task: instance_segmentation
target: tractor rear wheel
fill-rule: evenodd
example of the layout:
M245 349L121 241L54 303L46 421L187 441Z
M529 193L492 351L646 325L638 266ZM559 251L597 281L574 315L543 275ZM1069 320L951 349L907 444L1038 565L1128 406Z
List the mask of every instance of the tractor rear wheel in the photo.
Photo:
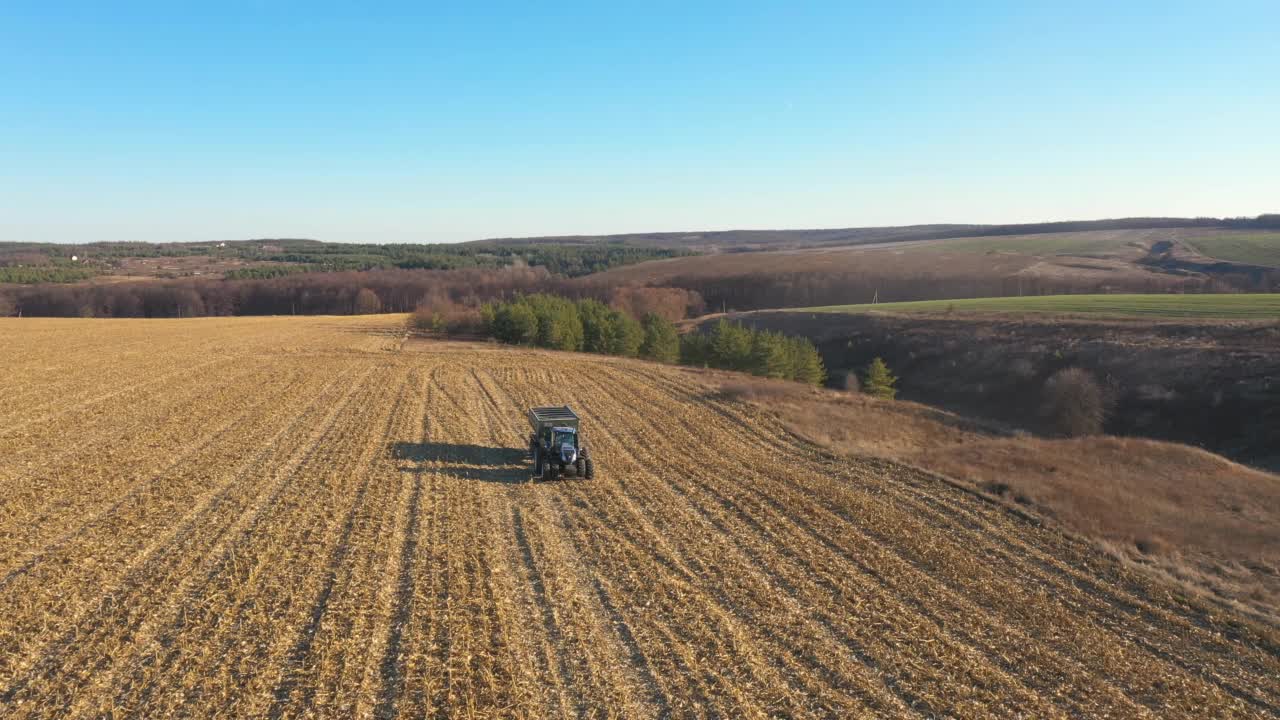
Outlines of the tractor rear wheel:
M579 477L585 477L585 460L580 457L575 461L575 474Z
M594 476L594 468L592 460L588 458L585 461L585 475L584 475L586 479L592 479Z
M535 477L543 475L545 471L545 464L541 453L540 453L535 450L534 455L534 475Z
M544 465L543 479L549 481L556 479L556 465L551 462L546 462Z

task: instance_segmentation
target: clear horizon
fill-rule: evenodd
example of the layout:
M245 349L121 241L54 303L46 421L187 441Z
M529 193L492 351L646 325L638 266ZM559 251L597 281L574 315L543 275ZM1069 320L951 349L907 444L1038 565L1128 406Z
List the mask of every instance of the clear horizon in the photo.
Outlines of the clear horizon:
M386 4L376 12L310 4L266 9L232 3L205 10L162 5L8 4L0 16L0 241L84 243L102 241L187 242L295 236L341 242L451 242L507 237L946 224L998 224L1144 216L1252 216L1278 210L1280 43L1273 42L1280 6L1264 2L1077 4L1069 8L994 2L960 8L927 2L891 9L830 2L780 8L761 4L525 7L517 4L459 11Z

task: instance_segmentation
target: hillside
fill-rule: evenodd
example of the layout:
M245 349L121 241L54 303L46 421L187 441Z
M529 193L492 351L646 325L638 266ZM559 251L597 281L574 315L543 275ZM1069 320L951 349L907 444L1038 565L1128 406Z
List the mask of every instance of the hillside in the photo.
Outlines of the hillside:
M1280 235L1192 228L1145 228L1117 230L985 236L903 242L894 244L709 255L644 262L589 275L582 282L605 284L641 284L678 287L700 292L711 308L734 310L835 305L864 303L1057 294L1251 291L1274 292L1280 287L1280 269L1238 260L1259 257L1262 249L1280 247ZM1207 257L1197 244L1212 238L1206 248L1224 249L1225 258ZM1252 255L1232 251L1233 237L1253 251Z
M1256 218L1199 218L1147 217L1012 224L940 224L844 228L652 232L596 235L571 235L518 238L501 238L473 241L472 245L545 244L589 245L594 244L620 244L667 247L684 247L704 252L770 250L828 246L846 246L971 237L995 237L1162 228L1167 229L1272 229L1280 227L1280 215L1263 215Z
M1280 713L1280 644L1274 634L1135 571L1087 543L897 461L839 456L782 430L773 414L713 393L686 371L634 361L472 344L404 341L403 317L117 321L2 319L0 394L0 699L8 717L98 717L114 713L256 717L591 716L607 711L621 717L1015 717L1261 717ZM529 484L523 409L566 401L581 411L598 478Z
M794 309L793 312L825 313L953 313L1052 314L1077 316L1177 318L1209 318L1259 320L1280 320L1280 294L1253 293L1243 294L1163 295L1120 294L1098 295L1056 295L945 300L849 305Z
M1018 298L974 302L997 311L962 311L963 301L939 303L936 311L756 312L729 316L742 323L807 337L816 344L829 371L838 377L881 356L900 377L901 397L1042 433L1052 432L1042 413L1042 387L1053 373L1069 367L1085 368L1103 386L1110 410L1106 431L1112 434L1170 440L1198 446L1259 467L1280 469L1280 353L1280 332L1275 295L1230 295L1224 296L1171 296L1145 296L1108 306L1109 297L1083 298L1085 308L1112 312L1068 313L1082 297L1026 298L1025 302L1059 308L1060 312L1009 312L1009 305ZM1133 314L1134 301L1152 314ZM1228 319L1212 317L1225 308ZM1184 317L1159 316L1177 310ZM706 328L719 318L701 321ZM1187 308L1204 313L1195 318Z
M1245 467L1195 447L1146 439L1097 436L1070 438L1033 438L1001 425L960 416L917 403L721 373L698 373L697 377L722 397L744 400L777 417L785 430L827 449L859 458L875 457L909 463L951 478L1016 510L1029 510L1092 542L1125 562L1252 615L1280 623L1280 476Z

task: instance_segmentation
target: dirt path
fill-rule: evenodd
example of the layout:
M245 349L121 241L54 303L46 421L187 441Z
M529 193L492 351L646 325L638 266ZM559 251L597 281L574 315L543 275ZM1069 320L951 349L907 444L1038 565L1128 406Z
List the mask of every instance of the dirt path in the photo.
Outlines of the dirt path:
M391 318L310 318L146 324L4 320L0 331L25 349L1 351L21 372L0 379L0 394L27 399L0 407L0 602L0 709L5 717L944 717L1273 717L1280 714L1280 649L1272 639L1125 572L1097 552L906 467L836 459L780 433L769 418L708 396L678 370L632 361L466 344L401 342ZM523 451L525 406L568 402L581 412L597 464L597 479L531 483ZM116 385L93 381L103 356Z

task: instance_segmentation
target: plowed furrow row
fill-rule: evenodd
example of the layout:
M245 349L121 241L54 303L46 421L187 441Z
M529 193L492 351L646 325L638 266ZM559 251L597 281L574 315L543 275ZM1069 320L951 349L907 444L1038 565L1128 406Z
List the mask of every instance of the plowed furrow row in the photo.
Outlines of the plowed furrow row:
M64 349L53 357L8 358L0 361L15 370L4 377L0 395L0 423L10 423L17 419L32 419L56 406L67 408L80 407L107 388L118 390L122 388L134 389L156 379L157 373L174 366L176 358L197 357L216 347L216 342L206 338L196 338L184 343L166 343L162 352L155 352L155 340L142 338L130 343L114 344L108 341L88 347L79 344L69 352ZM128 361L105 365L93 361L104 356Z
M112 663L105 702L120 702L130 697L147 708L148 714L163 715L167 706L188 704L216 707L214 699L200 695L209 685L250 689L232 676L235 670L244 666L245 656L262 651L266 644L249 634L257 617L237 600L241 593L256 598L248 604L252 610L272 614L293 596L278 586L256 593L253 582L278 582L311 577L316 573L302 575L277 573L270 564L282 550L274 524L284 522L307 538L315 537L317 521L299 509L324 512L324 503L312 502L324 487L303 481L310 474L332 468L331 447L369 418L351 410L358 400L372 398L366 381L357 382L339 404L334 414L277 469L264 474L258 483L246 483L247 494L233 523L219 534L219 542L206 553L201 564L187 573L180 585L181 594L151 611L137 632L139 652L125 662ZM282 622L270 637L283 642L296 622ZM296 551L314 551L318 543L300 542ZM217 669L199 670L201 657L216 665ZM246 698L260 702L264 692L259 688ZM187 638L200 638L198 643L187 642ZM224 639L230 634L234 636L234 643Z
M0 590L93 524L118 512L154 483L168 481L173 474L181 471L210 446L235 432L273 403L290 403L305 381L297 373L290 371L256 384L260 393L237 414L205 417L196 410L180 415L197 420L201 434L190 434L186 427L174 432L188 435L186 442L176 453L152 455L145 452L147 446L153 447L163 441L152 434L129 430L137 440L118 450L115 454L126 458L110 473L89 474L78 467L91 463L99 448L92 442L78 443L74 450L88 454L71 468L60 468L47 461L27 467L26 477L16 473L14 483L22 487L21 492L6 493L2 536L13 540L4 544L5 554L0 555ZM62 481L69 474L82 480L84 488Z
M240 482L253 474L277 446L307 438L307 434L290 435L305 416L305 412L292 423L281 423L278 415L267 415L242 429L259 432L268 439L261 451L249 452L231 443L213 447L184 473L135 496L125 507L76 533L74 540L59 548L6 587L0 597L0 606L8 620L0 639L12 652L0 653L0 658L15 665L4 665L0 680L9 684L38 653L32 649L67 630L68 644L80 633L75 629L83 622L96 623L97 612L90 607L119 607L121 578L134 592L148 592L146 582L131 575L156 557L163 562L189 561L196 546L192 540L205 538L210 532L202 517L225 506L229 494L241 487ZM338 383L333 379L308 410L318 406ZM182 553L165 553L165 549L180 546ZM57 655L45 653L46 662L55 662ZM135 612L134 606L123 606L124 611Z
M1038 566L1028 562L1028 556L1035 556L1034 548L1029 548L1018 554L1001 557L998 550L990 545L990 537L1004 538L1015 537L1013 533L994 532L990 524L984 526L980 520L972 520L968 527L958 527L952 520L960 512L940 513L930 507L918 505L910 498L902 498L906 505L917 505L919 512L909 517L914 518L936 515L928 526L900 529L890 536L880 537L881 544L902 544L900 538L919 536L925 527L971 535L963 541L963 547L980 549L991 558L1005 561L1008 565L1026 565L1019 573L1037 574ZM965 574L950 581L949 587L957 592L971 594L974 568L984 577L979 586L998 597L1002 593L1016 593L1025 586L1003 583L993 577L990 563L972 566ZM848 499L856 492L857 483L822 485L805 481L811 488L812 496L823 497L832 495L833 491L845 500L825 505L829 509L834 508L840 522L851 523L865 511L866 507L850 509ZM1010 606L1015 609L1021 608L1025 611L1015 624L1022 625L1043 621L1047 613L1056 612L1063 599L1055 598L1051 606L1043 607L1045 600L1040 597L1038 606L1034 595ZM1206 675L1196 667L1153 649L1145 636L1130 635L1122 639L1121 648L1126 643L1149 653L1151 657L1168 660L1179 670L1198 675ZM1082 642L1087 650L1098 648L1115 651L1115 640L1106 640L1074 638L1064 635L1068 628L1057 628L1056 635L1063 637L1061 647L1065 652L1078 653ZM1233 696L1264 707L1251 695L1217 679L1212 684ZM936 571L925 570L930 575L948 572L964 564L953 557L933 563ZM1080 591L1073 582L1063 583L1060 577L1049 575L1044 580L1049 587L1057 585L1069 596ZM1079 629L1075 632L1097 632L1103 628L1111 627L1112 623L1105 622L1099 625ZM1162 708L1169 694L1160 689L1158 703ZM936 545L931 548L941 553L946 548L962 546L957 545ZM1005 516L993 515L992 525L999 520L1006 520ZM1157 700L1148 697L1148 704L1157 705ZM891 488L890 492L900 494L900 488ZM1138 683L1130 687L1142 687Z
M901 544L901 537L914 537L919 536L919 533L914 533L909 530L900 530L890 537L882 538L882 542L889 542ZM1021 619L1021 623L1028 623L1043 617L1043 612L1047 612L1054 609L1046 609L1036 610L1033 605L1028 611L1028 615ZM965 546L972 544L982 543L984 538L989 534L989 529L987 533L977 533L970 543L966 538ZM1114 643L1097 641L1095 639L1086 647L1109 647ZM937 565L939 569L947 569L954 568L956 562L944 561ZM1069 651L1078 652L1075 647L1075 643L1064 643L1064 650ZM852 512L852 514L845 514L843 518L847 521L854 521L855 516L859 516L858 512ZM1147 702L1158 708L1165 708L1164 699L1158 706L1152 699ZM972 590L966 585L959 591L972 593ZM852 492L850 488L842 486L840 491ZM950 587L956 590L956 583L951 583ZM1229 685L1225 689L1231 694ZM1168 693L1161 693L1163 699ZM1019 561L1011 558L1010 561L1014 562ZM1014 605L1014 607L1021 607L1021 605ZM952 547L950 546L939 546L942 547ZM1140 685L1135 685L1135 687L1140 687ZM1078 640L1076 643L1083 642ZM937 523L944 525L946 523Z
M971 646L977 641L978 646L974 650L984 646L984 643L973 639L984 634L979 628L978 635L964 631L963 625L957 627L954 621L946 624L945 616L937 616L936 610L920 607L919 611L923 612L922 619L932 618L931 623L945 624L951 628L950 632L961 643L960 647ZM843 562L847 564L850 560L858 562L860 555L864 555L868 548L878 548L876 543L859 542L846 546L832 546L833 562ZM987 646L984 651L992 664L1006 670L1012 669L1009 662L1002 660L1002 650ZM722 499L734 495L741 496L733 501L724 500L731 506L741 502L742 488L751 486L751 482L741 482L732 487L724 488ZM900 570L887 571L877 571L871 570L867 576L874 582L879 578L885 577L890 578L897 577ZM956 612L960 619L967 616L983 616L984 612L974 607L962 607ZM780 509L782 503L772 502L772 496L779 492L787 492L786 488L771 489L764 497L773 504L774 509ZM858 524L854 523L843 524L841 534L847 535L850 531L858 533ZM788 541L779 541L789 548L798 542L804 542L803 539L788 539ZM751 477L751 470L745 466L741 470L743 480ZM813 533L812 527L801 519L798 524L809 533ZM781 515L793 524L797 523L796 519L789 514ZM760 510L752 509L744 518L759 514ZM800 475L798 470L792 477L799 479ZM928 574L923 579L928 580ZM904 597L911 597L909 593ZM1092 692L1096 694L1096 689Z
M173 613L191 610L179 602L187 597L195 568L218 556L237 529L254 520L253 506L261 511L286 485L292 470L314 453L314 440L332 428L361 383L342 388L346 393L320 422L318 432L292 433L307 415L301 415L292 423L285 423L264 449L250 456L248 463L232 465L233 471L211 492L191 504L191 498L181 493L150 500L148 507L156 512L167 511L175 517L162 534L136 550L123 543L120 548L128 560L122 563L120 578L113 586L104 587L98 605L78 613L68 613L71 629L33 636L56 638L40 653L23 653L44 658L0 697L17 699L38 691L42 684L52 693L75 685L75 676L61 676L56 670L78 674L90 673L112 656L113 642L88 640L95 636L115 635L136 638L137 648L146 648L147 628L141 625L146 619L156 620L151 603L168 601ZM68 663L68 651L85 654L87 658ZM157 597L153 588L166 587L170 592ZM323 394L316 399L319 406L325 398ZM271 485L262 489L261 484L269 480Z
M142 380L120 386L115 384L110 392L96 394L79 402L71 403L56 399L48 404L45 412L38 414L25 413L23 418L0 428L0 439L14 435L21 431L33 432L32 427L51 423L77 413L82 423L83 418L92 417L100 412L96 407L118 398L130 398L133 394L145 389L156 387L164 388L177 381L191 377L191 373L212 372L217 367L229 364L230 359L222 357L200 361L195 361L193 366L179 367L159 374L147 373ZM63 423L75 422L74 418ZM55 407L60 409L53 410L47 407Z
M872 605L869 614L891 617L902 616L901 621L892 623L889 637L898 636L898 643L886 643L883 627L868 636L866 623L854 623L844 639L848 644L846 652L865 656L877 672L885 673L885 684L894 690L908 706L922 708L928 713L928 701L922 689L954 681L953 676L958 671L975 675L967 685L974 688L1005 686L998 697L1019 698L1018 681L988 665L976 664L970 659L973 649L935 624L935 641L928 644L913 643L910 635L902 635L903 629L927 627L931 622L924 618L912 618L910 609L902 605L896 596L875 591L875 575L865 575L870 584L840 587L838 595L845 598L855 598ZM812 546L812 538L793 534L776 538L774 542L781 548ZM754 519L764 508L741 509L736 502L719 496L724 505L740 514L737 524ZM847 576L852 569L847 558L835 556L827 573L832 576ZM835 617L847 617L856 606L835 607ZM689 472L672 475L686 481L693 480ZM717 497L711 487L703 485L697 489ZM1033 696L1021 691L1022 702L1032 702ZM916 661L910 661L910 654L922 653ZM781 519L782 526L792 525L787 519ZM733 475L740 482L747 479L742 475ZM950 668L939 674L934 668ZM984 699L989 704L993 697Z
M798 587L774 570L777 550L768 550L770 565L764 565L740 547L757 533L743 533L740 523L719 523L678 483L667 483L654 474L641 474L642 479L618 479L619 494L628 505L638 500L653 526L669 534L681 547L703 549L697 560L699 579L713 590L722 606L731 608L764 635L774 656L786 666L804 692L817 699L834 689L881 713L897 715L908 713L908 707L920 699L903 691L893 679L875 671L874 663L857 640L836 634L834 617L846 617L847 609L839 606L834 614L815 612L813 593L796 593ZM718 538L719 542L683 542L688 534L704 538Z
M964 539L966 546L971 543L989 543L989 538L995 538L1002 539L1014 537L1014 533L992 532L997 529L981 523L973 523L965 530L972 530L973 534L972 542L969 538ZM845 493L859 492L860 483L835 484L819 483L813 485L814 492L829 492L832 488L836 488L838 492ZM934 527L945 529L952 529L947 526L955 527L955 523L951 523L943 512L936 512L923 506L920 510L926 514L935 514L939 516ZM894 486L889 486L884 489L889 492L901 493L901 488ZM999 514L991 514L987 510L993 518L1007 521L1007 516ZM1036 551L1035 547L1024 547L1024 553ZM845 520L852 520L847 515ZM1024 560L1009 559L1020 562ZM1060 580L1054 577L1049 580Z

